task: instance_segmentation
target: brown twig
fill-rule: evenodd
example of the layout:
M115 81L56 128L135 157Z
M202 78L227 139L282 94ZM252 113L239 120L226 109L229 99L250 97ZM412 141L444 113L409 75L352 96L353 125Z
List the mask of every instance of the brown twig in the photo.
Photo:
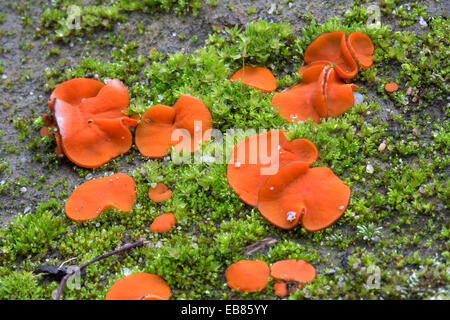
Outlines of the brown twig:
M250 245L244 248L244 255L249 256L255 253L256 252L271 246L278 242L279 241L275 238L271 237L267 237Z
M126 245L118 249L102 255L95 258L87 262L79 267L79 272L88 266L98 261L106 258L121 252L137 247L143 246L144 245L144 241L145 240L141 239L136 242L129 244ZM66 274L62 279L59 286L58 290L54 299L59 300L61 296L62 292L63 289L68 279L78 270L75 270L71 272Z

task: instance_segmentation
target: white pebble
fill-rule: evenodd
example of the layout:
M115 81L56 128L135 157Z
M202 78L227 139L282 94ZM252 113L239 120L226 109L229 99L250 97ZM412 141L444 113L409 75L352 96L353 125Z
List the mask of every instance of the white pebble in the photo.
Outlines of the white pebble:
M213 163L215 162L215 158L210 156L201 156L201 161L204 162L209 163Z
M368 174L372 174L374 171L374 167L370 164L369 163L366 167L366 171Z
M127 276L131 274L131 272L129 268L124 268L123 271L124 276Z
M424 27L427 27L428 25L427 23L422 16L419 18L419 24Z
M363 95L357 92L353 92L354 100L354 102L358 104L363 103L364 99Z
M294 221L296 219L297 213L293 211L288 211L290 212L287 212L286 216L286 220L290 222Z

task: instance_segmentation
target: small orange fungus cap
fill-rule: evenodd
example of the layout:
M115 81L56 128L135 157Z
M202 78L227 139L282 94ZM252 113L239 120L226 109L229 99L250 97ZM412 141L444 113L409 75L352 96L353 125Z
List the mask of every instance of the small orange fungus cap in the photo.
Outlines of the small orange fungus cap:
M165 281L160 277L156 275L147 273L137 273L123 278L114 283L108 291L105 300L168 300L171 295L171 290Z
M105 210L110 207L126 212L131 210L136 197L136 185L134 180L126 174L120 173L104 178L95 179L84 183L75 189L67 201L65 207L65 211L68 218L74 221L79 221L83 222L97 217Z
M394 82L390 83L387 83L385 86L385 88L386 92L393 93L391 92L396 92L399 88L398 84Z
M324 167L312 168L306 163L298 161L293 161L280 168L278 173L268 178L259 192L258 208L263 217L271 223L279 228L286 230L292 229L300 223L307 231L312 232L324 229L335 223L343 214L348 204L350 196L350 188L343 183L340 179L336 177L330 169Z
M229 266L225 274L228 286L233 289L244 292L256 292L260 291L264 289L268 283L268 278L270 274L270 270L268 265L263 261L257 261L241 260Z
M269 176L276 173L280 167L291 161L297 160L303 161L309 165L317 160L318 152L314 144L308 140L304 139L295 139L289 142L282 131L271 131L250 137L240 142L234 149L227 167L227 173L228 183L239 196L241 200L251 206L256 206L258 199L258 192Z
M150 199L155 202L160 202L168 200L172 197L172 191L168 189L166 185L162 183L158 183L155 187L149 189L148 194Z
M137 147L143 156L150 158L160 158L165 156L169 151L171 146L175 146L178 153L184 150L191 152L196 151L202 141L209 141L212 127L212 118L209 111L202 101L197 98L187 95L182 95L178 100L173 107L161 105L156 105L148 109L142 117L141 121L136 129L135 138Z
M286 283L281 281L277 281L274 285L273 288L275 292L275 294L279 297L283 297L287 296L287 287Z
M275 263L271 266L271 277L277 280L292 281L303 283L306 283L311 281L315 278L316 274L315 268L303 260L289 259L291 260L285 260L279 261Z
M150 231L156 233L164 233L170 231L172 227L176 224L176 220L175 217L173 213L166 213L157 217L151 225L150 227Z
M262 91L266 93L273 92L277 87L276 80L271 71L268 69L262 67L246 66L239 70L232 76L230 80L234 82L239 81L246 85Z

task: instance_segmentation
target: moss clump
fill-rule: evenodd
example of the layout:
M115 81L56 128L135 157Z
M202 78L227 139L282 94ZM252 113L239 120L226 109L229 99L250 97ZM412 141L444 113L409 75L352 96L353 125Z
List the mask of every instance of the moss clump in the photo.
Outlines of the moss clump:
M17 272L7 272L7 270L3 268L0 268L0 298L3 300L38 300L43 298L44 291L41 286L39 282L39 277L30 272L23 271Z
M2 236L0 241L2 256L7 260L14 260L17 255L25 256L31 254L45 254L53 248L54 241L60 238L67 230L64 219L56 216L53 212L57 212L61 209L61 205L54 199L46 204L41 204L36 208L36 212L25 214L18 214L14 219L7 229L1 231Z

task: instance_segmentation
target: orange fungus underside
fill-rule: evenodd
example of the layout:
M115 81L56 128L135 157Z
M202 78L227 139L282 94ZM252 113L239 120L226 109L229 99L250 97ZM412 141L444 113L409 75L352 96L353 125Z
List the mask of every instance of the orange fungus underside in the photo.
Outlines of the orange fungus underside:
M257 261L241 260L229 266L225 274L228 286L233 289L244 292L255 292L260 291L264 289L268 283L268 278L270 274L270 270L268 266L265 262L261 261Z
M343 214L348 204L350 196L350 188L337 178L329 168L322 167L310 168L308 164L298 161L293 161L280 168L278 173L268 178L259 192L258 204L258 208L263 217L272 224L282 229L289 230L295 227L300 223L307 231L312 232L324 229L335 223Z
M170 231L172 227L176 224L176 220L174 214L172 213L166 213L157 217L151 225L150 227L150 231L156 233L164 233Z
M265 68L261 67L246 66L239 70L232 76L230 80L234 82L239 81L246 85L262 91L266 93L273 92L277 87L276 80L273 75L271 71Z
M148 194L150 199L155 202L160 202L168 200L172 197L172 191L168 189L166 185L162 183L158 183L155 187L149 189Z
M146 273L138 273L123 278L114 283L106 294L106 300L167 300L171 297L171 292L169 287L165 281L157 275Z
M137 121L124 115L129 102L128 91L120 81L116 79L112 80L106 85L96 80L80 78L67 81L56 88L51 95L49 105L55 116L57 141L60 148L69 160L81 167L92 168L99 167L118 155L128 152L132 143L132 136L128 128L137 125Z
M83 222L97 217L105 210L110 207L126 212L130 211L136 198L136 185L133 179L124 173L119 173L108 177L96 179L86 182L75 189L67 201L65 207L65 211L68 218L74 221L79 221Z
M277 280L292 281L303 283L309 282L315 278L316 274L315 268L306 262L302 260L291 259L275 262L271 267L271 277Z
M234 149L227 167L227 174L228 182L235 192L239 195L240 199L249 205L256 206L258 199L258 191L263 185L269 176L275 174L280 167L291 161L297 160L306 162L308 165L316 161L318 156L318 152L314 144L308 140L304 139L295 139L289 142L282 131L272 131L250 137L240 142Z
M143 156L150 158L160 158L169 153L171 147L174 146L177 152L185 151L192 152L196 151L202 141L209 141L212 127L212 118L209 111L202 101L194 97L187 95L182 95L178 100L173 107L161 105L156 105L148 109L142 117L141 121L136 129L135 138L137 147Z

